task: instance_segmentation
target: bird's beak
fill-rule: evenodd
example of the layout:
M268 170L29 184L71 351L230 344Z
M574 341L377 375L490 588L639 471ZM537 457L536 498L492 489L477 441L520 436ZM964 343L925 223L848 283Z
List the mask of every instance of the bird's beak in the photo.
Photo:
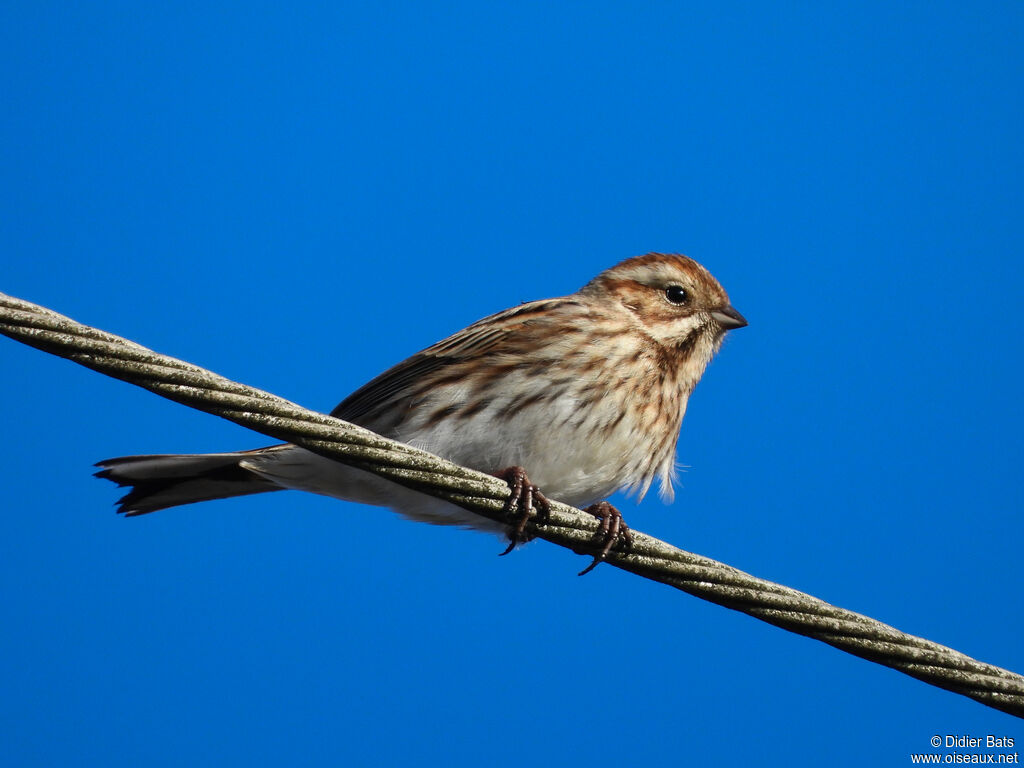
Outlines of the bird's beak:
M711 315L723 330L729 330L741 328L747 326L748 322L739 312L730 305L724 308L712 311Z

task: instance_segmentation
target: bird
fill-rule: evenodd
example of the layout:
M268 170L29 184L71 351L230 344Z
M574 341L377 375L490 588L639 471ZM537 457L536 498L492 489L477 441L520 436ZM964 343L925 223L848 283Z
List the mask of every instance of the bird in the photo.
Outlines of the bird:
M598 274L572 295L523 303L478 321L393 366L345 398L330 415L507 481L510 489L505 522L498 522L291 444L224 453L135 455L102 460L95 475L131 489L118 501L118 512L131 517L190 503L289 489L311 492L363 504L388 507L413 520L475 529L504 535L510 542L503 555L528 538L528 521L545 519L551 497L581 508L600 520L601 547L587 573L618 543L628 548L633 536L618 510L604 499L618 490L643 498L655 480L666 503L672 501L676 445L689 397L729 331L748 325L717 280L696 260L677 253L649 253L629 258Z

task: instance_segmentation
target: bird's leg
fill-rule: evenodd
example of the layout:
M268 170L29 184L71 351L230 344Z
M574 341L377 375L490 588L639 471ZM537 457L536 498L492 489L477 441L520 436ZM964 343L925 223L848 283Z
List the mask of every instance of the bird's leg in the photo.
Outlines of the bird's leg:
M602 501L587 507L584 511L601 521L597 534L602 537L603 546L599 554L595 555L593 562L579 573L580 577L594 569L600 562L604 561L607 555L615 544L617 540L621 539L623 546L628 549L631 545L633 540L632 534L619 511L607 501Z
M538 522L544 522L549 518L550 510L549 501L536 485L532 484L523 468L519 466L512 466L495 473L495 476L503 480L509 485L510 494L503 508L511 525L509 532L509 547L500 555L505 555L512 551L517 544L531 539L524 533L529 522L534 516Z

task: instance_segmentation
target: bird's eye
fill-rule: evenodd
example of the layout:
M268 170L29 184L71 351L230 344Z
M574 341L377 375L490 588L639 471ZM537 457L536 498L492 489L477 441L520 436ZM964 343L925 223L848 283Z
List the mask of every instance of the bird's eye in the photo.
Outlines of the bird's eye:
M686 303L690 296L684 287L677 285L670 285L665 290L665 295L668 301L675 305L681 305Z

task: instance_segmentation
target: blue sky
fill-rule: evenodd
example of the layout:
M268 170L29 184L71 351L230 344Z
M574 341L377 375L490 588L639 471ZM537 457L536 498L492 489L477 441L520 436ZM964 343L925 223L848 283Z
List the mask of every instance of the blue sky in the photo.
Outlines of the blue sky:
M649 250L684 251L712 269L751 324L730 338L692 398L678 447L684 472L674 503L617 501L640 530L1022 672L1021 344L1024 15L1017 3L695 4L682 3L348 4L52 4L38 1L0 7L0 289L323 411L384 368L478 318L521 301L569 293L619 259ZM583 559L540 542L499 560L502 543L483 535L412 524L384 511L294 493L202 504L125 521L112 512L116 489L91 477L91 463L114 455L259 447L265 438L4 339L0 343L0 418L5 434L0 549L0 735L9 765L381 765L904 764L936 734L1009 735L1024 743L1021 721L819 644L607 567L577 579Z

